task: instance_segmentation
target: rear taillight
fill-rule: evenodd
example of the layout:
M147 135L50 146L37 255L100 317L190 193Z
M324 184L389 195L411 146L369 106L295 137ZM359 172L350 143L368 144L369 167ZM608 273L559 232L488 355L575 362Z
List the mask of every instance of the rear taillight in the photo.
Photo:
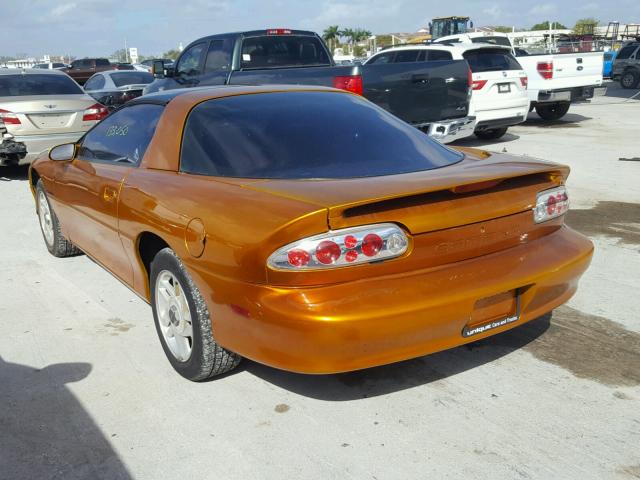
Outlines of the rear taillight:
M361 75L352 75L348 76L337 76L333 78L333 84L334 88L345 90L359 95L363 95L363 83Z
M275 29L267 29L266 32L267 35L289 35L293 32L289 29L277 28Z
M109 111L106 107L98 103L96 103L84 111L83 117L83 121L98 121L103 119L109 115Z
M468 87L471 89L473 85L473 75L471 70L469 67L468 72L467 80L468 84Z
M520 77L520 81L522 86L526 89L528 86L528 77L524 76L526 77Z
M6 125L19 125L22 123L21 122L15 113L6 110L0 109L0 121L4 123Z
M534 219L535 223L540 223L560 216L566 213L569 208L569 201L566 188L562 186L538 193L535 208L533 209Z
M475 90L479 90L483 88L486 85L487 81L488 80L476 80L472 82L472 89Z
M405 253L408 247L408 238L402 229L393 224L378 224L332 231L297 241L281 248L272 254L267 261L268 266L274 269L298 271L303 270L319 270L380 261L397 257Z
M553 77L553 62L541 62L537 63L537 70L540 75L545 79L552 79Z

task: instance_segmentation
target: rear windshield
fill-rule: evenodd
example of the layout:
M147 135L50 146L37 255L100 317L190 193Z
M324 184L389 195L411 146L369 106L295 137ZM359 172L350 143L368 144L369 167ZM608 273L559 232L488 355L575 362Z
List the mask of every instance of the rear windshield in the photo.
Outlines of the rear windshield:
M211 100L202 103L193 109L186 122L181 155L181 171L195 174L228 177L278 179L353 178L389 175L420 171L446 166L460 161L464 156L431 139L427 135L359 96L334 92L282 92L244 95Z
M0 75L0 97L13 96L57 95L78 94L84 93L77 84L69 77L65 75L37 74L19 74L17 75Z
M153 75L147 72L134 71L130 72L125 72L113 73L110 75L112 80L116 87L120 87L128 85L139 84L148 84L152 82L154 78Z
M512 46L508 37L494 36L484 36L482 37L475 37L471 39L473 43L486 43L505 46Z
M244 38L242 45L241 68L245 69L262 68L274 68L308 66L331 65L327 52L320 40L313 36L279 35L263 36Z
M471 50L466 52L462 55L468 62L473 73L512 70L522 70L522 68L516 59L506 49L497 49L485 48L487 49Z

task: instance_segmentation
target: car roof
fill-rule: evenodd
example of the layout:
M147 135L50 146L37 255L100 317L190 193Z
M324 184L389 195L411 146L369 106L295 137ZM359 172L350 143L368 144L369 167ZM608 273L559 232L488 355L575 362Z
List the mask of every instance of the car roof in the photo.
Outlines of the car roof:
M167 104L178 97L188 96L192 99L194 104L211 99L249 94L267 93L271 93L293 91L309 91L346 92L335 88L319 86L289 85L270 85L258 86L236 85L219 85L214 86L183 88L163 91L147 94L127 102L127 105L131 105L149 103L163 105Z
M434 43L430 44L416 44L399 46L386 49L376 53L375 55L394 51L413 50L417 49L422 50L450 50L448 51L463 53L469 50L474 50L486 48L500 48L506 50L511 50L511 47L486 43L457 43L453 44L445 43Z
M35 74L42 75L62 75L67 76L67 74L58 70L40 69L30 68L26 69L18 68L11 68L9 69L0 69L0 75L17 75L21 74L26 75L31 75Z

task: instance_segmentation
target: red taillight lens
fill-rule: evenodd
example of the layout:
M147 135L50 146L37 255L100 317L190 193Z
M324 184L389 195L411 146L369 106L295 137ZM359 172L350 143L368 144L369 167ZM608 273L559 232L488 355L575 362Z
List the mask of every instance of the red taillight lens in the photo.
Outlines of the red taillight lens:
M324 265L329 265L333 264L340 258L341 254L341 249L339 245L333 241L329 240L322 241L317 247L315 254L317 261Z
M486 85L487 81L488 80L476 80L472 82L472 86L473 90L479 90L483 88Z
M278 28L274 29L270 29L266 30L266 34L269 35L288 35L292 33L293 32L289 29Z
M553 77L553 62L539 62L537 65L537 70L540 75L545 79L552 79Z
M362 247L362 253L367 256L370 257L377 255L383 246L383 241L380 236L374 233L366 235L363 240Z
M404 231L394 224L378 224L338 230L315 236L295 242L279 249L270 256L267 263L269 267L279 270L315 270L359 264L388 259L397 257L405 253L408 247L408 239Z
M472 88L473 84L473 75L471 70L469 67L468 72L468 78L467 76L468 83L468 87L471 88Z
M363 83L361 75L352 75L350 76L338 76L334 77L333 82L334 88L345 90L359 95L363 95Z
M541 192L537 196L536 206L533 210L535 223L540 223L557 217L566 213L569 208L569 201L567 192L565 186L555 188Z
M295 249L288 252L288 261L292 266L299 267L306 266L309 262L311 258L310 254L304 250L299 249Z
M98 103L97 103L84 111L83 117L83 121L98 121L106 118L109 114L108 108Z
M528 77L524 76L526 77L520 77L520 81L522 86L526 89L528 86Z
M6 125L19 125L22 123L21 122L15 113L6 110L0 109L0 121L4 123Z

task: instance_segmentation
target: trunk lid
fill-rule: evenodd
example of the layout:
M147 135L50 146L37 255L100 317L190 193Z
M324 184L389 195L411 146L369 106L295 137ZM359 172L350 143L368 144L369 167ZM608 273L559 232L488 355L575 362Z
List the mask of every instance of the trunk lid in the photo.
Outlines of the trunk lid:
M468 150L465 159L451 166L415 173L358 179L324 180L270 180L245 183L245 187L325 207L328 212L328 227L335 229L373 223L392 222L401 224L414 235L462 226L508 216L531 210L535 204L537 192L562 183L568 174L568 167L532 159L523 159L506 155L483 152L473 154Z
M74 132L78 132L86 130L96 122L83 122L83 112L97 102L88 95L82 95L31 96L9 97L0 98L0 108L15 113L21 124L11 124L6 126L10 133L17 136L28 135L39 135Z

